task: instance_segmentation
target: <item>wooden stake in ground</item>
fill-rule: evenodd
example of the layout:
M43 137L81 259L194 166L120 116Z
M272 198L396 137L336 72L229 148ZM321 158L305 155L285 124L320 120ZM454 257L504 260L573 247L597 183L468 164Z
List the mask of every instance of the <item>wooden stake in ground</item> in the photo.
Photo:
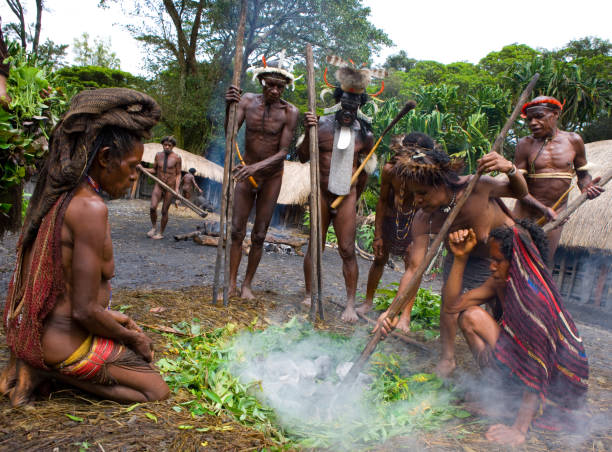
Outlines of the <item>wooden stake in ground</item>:
M223 298L224 306L227 306L228 298L229 270L229 256L233 194L234 183L231 174L233 163L233 152L237 128L236 117L237 103L230 103L228 110L225 150L224 172L220 216L220 230L221 239L218 244L213 285L213 294L212 303L216 304L218 295L219 277L224 245L225 247ZM242 0L240 16L236 39L236 49L234 57L234 65L232 83L235 86L239 87L242 68L244 33L245 29L247 6L247 0Z
M585 202L588 200L586 193L582 193L579 197L572 202L565 210L558 215L557 219L547 224L543 227L543 231L547 233L559 226L575 211ZM600 181L596 184L603 187L603 186L609 182L612 178L612 168L602 176Z
M151 178L163 188L171 193L181 201L189 208L202 217L206 217L208 215L207 212L201 209L190 201L182 196L158 178L149 172L144 168L138 164L138 169L144 174Z
M395 318L403 308L408 301L415 295L423 274L431 261L435 256L440 245L445 238L448 231L458 215L461 209L474 189L480 177L481 173L476 173L471 179L463 194L460 196L430 247L426 255L413 275L405 291L398 295L391 305L388 310L388 318L391 320ZM526 102L534 87L539 77L537 72L519 98L513 112L498 135L491 150L497 152L501 150L503 142L507 133L520 113L522 105ZM344 381L351 384L355 379L375 349L381 338L381 330L378 329L348 373Z
M351 179L351 186L355 184L360 174L364 169L368 161L372 157L382 141L384 137L408 112L416 107L416 102L410 99L402 109L385 129L375 144L352 176ZM345 196L341 195L334 200L331 205L331 209L336 209L343 200Z
M311 266L311 298L310 319L313 323L316 319L317 308L321 321L323 317L321 271L322 236L321 229L319 170L319 161L318 134L317 127L313 126L308 129L309 139L310 173L311 184L310 203L310 244ZM308 98L308 105L310 113L316 114L316 100L313 53L311 44L307 44L306 49L307 82Z

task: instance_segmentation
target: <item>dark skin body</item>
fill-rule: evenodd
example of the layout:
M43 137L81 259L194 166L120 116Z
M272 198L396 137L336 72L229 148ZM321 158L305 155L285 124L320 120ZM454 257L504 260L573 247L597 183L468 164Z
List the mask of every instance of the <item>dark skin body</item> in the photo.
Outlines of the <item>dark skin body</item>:
M238 129L246 120L245 150L242 154L245 162L236 166L233 171L233 176L237 182L235 187L232 223L232 238L230 254L230 296L237 296L237 275L242 255L242 244L245 237L249 215L254 203L256 211L255 219L251 235L251 245L245 277L242 286L240 296L246 299L254 299L251 287L252 281L262 256L263 245L281 187L284 161L296 127L299 112L296 107L282 100L281 96L286 86L286 81L273 77L264 77L262 85L263 94L244 93L243 97L235 86L230 86L226 95L226 103L238 102L237 119ZM259 186L256 191L248 178L253 177Z
M188 172L183 177L180 184L179 189L180 189L179 193L188 200L191 199L192 192L195 190L200 194L202 193L202 189L196 183L194 175Z
M156 154L154 165L149 171L169 186L173 188L178 192L181 179L181 170L182 162L180 156L172 151L174 145L167 141L162 144L164 151ZM173 195L169 192L163 189L156 182L151 197L150 216L152 225L152 229L148 234L151 238L158 239L163 238L163 233L166 227L168 220L168 212L173 200ZM162 200L162 217L160 223L160 229L156 232L157 212L157 207ZM164 171L164 160L166 154L167 160L166 171Z
M475 232L478 243L474 250L474 255L488 259L489 251L486 243L490 231L496 227L514 224L513 220L500 208L495 199L501 197L521 198L527 194L526 182L518 171L512 177L498 179L483 175L450 228L450 232L472 228ZM432 187L408 182L408 187L414 194L416 207L420 209L415 216L412 227L413 242L410 249L410 258L409 265L400 282L398 295L404 293L413 275L423 259L428 249L430 234L438 233L448 215L439 210L449 204L452 198L451 188L444 186ZM436 373L443 377L448 376L456 366L454 355L454 344L457 327L457 314L448 314L443 308L447 302L443 297L440 318L440 338L442 349L441 358L436 368ZM492 151L479 160L479 171L484 173L494 171L509 172L512 168L512 163ZM386 311L379 317L379 324L385 332L396 327L398 322L405 322L409 327L411 310L414 303L415 291L406 298L410 300L404 308L400 319L388 320ZM462 176L460 181L467 182L472 176ZM463 193L465 187L456 192L457 199Z
M533 134L523 138L518 143L515 158L516 168L528 171L531 162L534 162L536 174L562 172L572 172L574 168L580 168L587 164L583 139L577 133L561 131L557 127L559 112L543 106L527 108L526 115L528 124ZM557 207L555 212L552 207L571 185L571 179L547 178L526 178L529 190L529 194L516 203L513 213L519 218L529 218L535 221L544 215L550 221L554 220L559 212L566 209L568 197ZM586 192L589 199L593 199L603 192L603 188L596 185L600 178L593 180L587 171L577 171L578 187L582 192ZM562 226L548 232L549 250L548 263L552 263L562 232ZM538 152L542 150L537 158Z
M355 309L355 299L358 276L358 269L355 251L356 219L356 204L367 182L367 174L362 172L350 192L333 213L330 205L337 196L328 191L329 174L332 156L336 120L333 115L325 116L319 119L309 111L305 116L305 127L318 127L320 186L321 197L320 202L322 237L325 237L330 224L333 224L338 241L338 250L343 262L343 272L347 294L347 306L342 315L342 320L355 323L358 319ZM359 162L359 155L363 156L373 147L374 141L371 132L367 132L365 138L361 136L360 125L355 119L358 104L343 105L343 110L347 110L350 114L345 115L341 125L353 127L356 131L354 150L353 173L357 169ZM312 281L310 246L304 260L305 287L306 291L303 303L310 306L311 279ZM307 133L306 138L297 151L301 162L309 161L309 141Z
M442 295L449 301L444 310L452 315L460 314L459 324L472 353L481 367L487 367L492 359L491 354L500 336L500 327L492 316L479 305L495 298L499 299L503 307L510 263L502 254L499 243L494 239L489 242L490 267L492 274L483 285L461 295L463 275L470 253L478 243L473 229L464 229L449 234L449 247L454 255L453 265ZM490 427L485 436L491 442L515 446L525 443L526 434L538 407L538 394L525 388L515 421L512 425L496 424Z
M375 259L369 271L368 278L366 295L364 303L355 310L362 315L368 312L372 309L374 296L389 257L389 248L383 235L383 221L386 216L392 215L398 207L404 212L409 211L413 205L413 197L411 192L405 190L404 199L401 199L402 187L402 180L393 174L393 166L390 162L383 166L381 177L381 181L380 196L376 207L375 228L375 238L373 242L373 248ZM395 198L392 204L389 201L389 193L392 188ZM408 252L403 257L406 269L409 263Z
M126 315L120 312L107 309L110 295L110 280L114 275L115 268L107 207L102 198L84 181L77 189L66 211L61 231L61 247L65 289L59 297L56 305L45 320L41 339L44 362L50 367L65 360L82 344L89 334L105 337L124 344L149 362L153 359L153 341ZM170 391L158 372L142 372L108 364L109 374L117 381L116 385L106 386L66 376L54 371L39 371L18 360L18 381L11 395L11 402L15 405L27 403L37 384L45 378L53 377L105 398L121 402L143 402L167 398ZM138 165L142 157L143 143L135 142L131 150L119 160L110 158L108 148L101 148L88 174L113 198L119 198L136 181ZM26 269L32 256L27 252L24 257Z

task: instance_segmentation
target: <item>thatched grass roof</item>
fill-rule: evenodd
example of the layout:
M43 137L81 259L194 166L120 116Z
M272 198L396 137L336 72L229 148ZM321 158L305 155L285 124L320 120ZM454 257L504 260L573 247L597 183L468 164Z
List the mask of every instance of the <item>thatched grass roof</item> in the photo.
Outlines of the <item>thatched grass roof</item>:
M284 161L284 171L281 189L278 200L278 204L294 205L300 205L308 202L308 198L310 193L310 188L309 163L303 164L296 162ZM187 171L191 168L195 168L197 176L210 179L219 183L223 182L223 167L201 156L193 154L174 146L173 151L180 155L182 160L182 171ZM142 161L153 165L155 156L158 152L162 152L164 147L159 143L145 143Z
M222 183L223 179L223 167L201 156L193 154L189 152L176 147L172 150L181 156L182 162L182 171L186 172L191 168L196 168L196 175L204 178L208 178L217 182ZM161 143L146 143L144 146L144 151L142 161L153 165L156 153L164 151Z
M612 217L610 213L612 209L612 184L605 185L605 191L598 197L583 204L577 211L572 214L564 227L559 245L569 248L579 248L595 250L603 250L608 253L612 253ZM586 144L586 153L588 162L596 167L588 171L593 178L602 175L612 167L612 139ZM570 203L580 195L579 189L575 188L570 192L569 199ZM514 205L514 200L503 199L511 209Z

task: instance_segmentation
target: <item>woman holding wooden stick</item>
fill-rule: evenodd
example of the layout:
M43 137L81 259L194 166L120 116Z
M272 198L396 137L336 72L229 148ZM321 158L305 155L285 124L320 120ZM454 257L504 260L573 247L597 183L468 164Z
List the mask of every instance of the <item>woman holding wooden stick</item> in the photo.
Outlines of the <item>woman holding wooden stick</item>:
M419 210L414 217L412 228L413 242L411 247L408 267L401 280L398 294L403 293L413 274L427 252L430 235L438 232L452 208L465 189L473 175L459 176L462 164L459 160L451 160L446 153L439 151L432 151L397 157L394 169L395 174L406 181L407 190L413 193L415 205ZM499 179L487 176L482 176L452 225L450 231L472 228L475 232L478 244L470 256L463 279L463 290L480 286L489 276L488 261L489 255L486 243L490 231L496 227L513 225L513 220L498 198L503 197L521 198L527 194L527 186L524 179L513 164L495 152L491 152L480 159L478 169L483 173L498 171L506 173L508 177ZM448 376L455 368L454 349L454 342L457 326L457 315L445 313L443 307L446 302L443 298L440 321L442 355L435 372L442 376ZM405 331L409 330L411 311L416 293L408 294L409 301L405 307L400 318L396 317L393 325L386 318L385 312L379 320L383 326L384 331L396 326ZM452 261L450 252L444 265L444 276L446 281Z

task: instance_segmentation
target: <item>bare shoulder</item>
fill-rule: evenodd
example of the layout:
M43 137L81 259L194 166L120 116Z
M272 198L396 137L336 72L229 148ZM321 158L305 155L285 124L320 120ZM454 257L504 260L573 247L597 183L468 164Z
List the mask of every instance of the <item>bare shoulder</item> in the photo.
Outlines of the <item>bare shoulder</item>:
M533 138L531 135L519 139L516 149L515 156L514 160L516 161L527 156L534 142Z
M64 219L65 224L74 232L85 230L100 230L105 231L108 218L108 208L101 198L97 196L91 196L83 195L81 196L77 194L70 202L66 211Z
M257 98L257 97L261 95L254 93L246 92L241 95L240 102L241 104L248 105L252 104Z
M584 143L582 138L579 134L574 132L560 131L567 139L573 146L584 146Z
M299 109L294 105L288 102L284 101L286 103L287 113L291 118L297 118L299 115Z

